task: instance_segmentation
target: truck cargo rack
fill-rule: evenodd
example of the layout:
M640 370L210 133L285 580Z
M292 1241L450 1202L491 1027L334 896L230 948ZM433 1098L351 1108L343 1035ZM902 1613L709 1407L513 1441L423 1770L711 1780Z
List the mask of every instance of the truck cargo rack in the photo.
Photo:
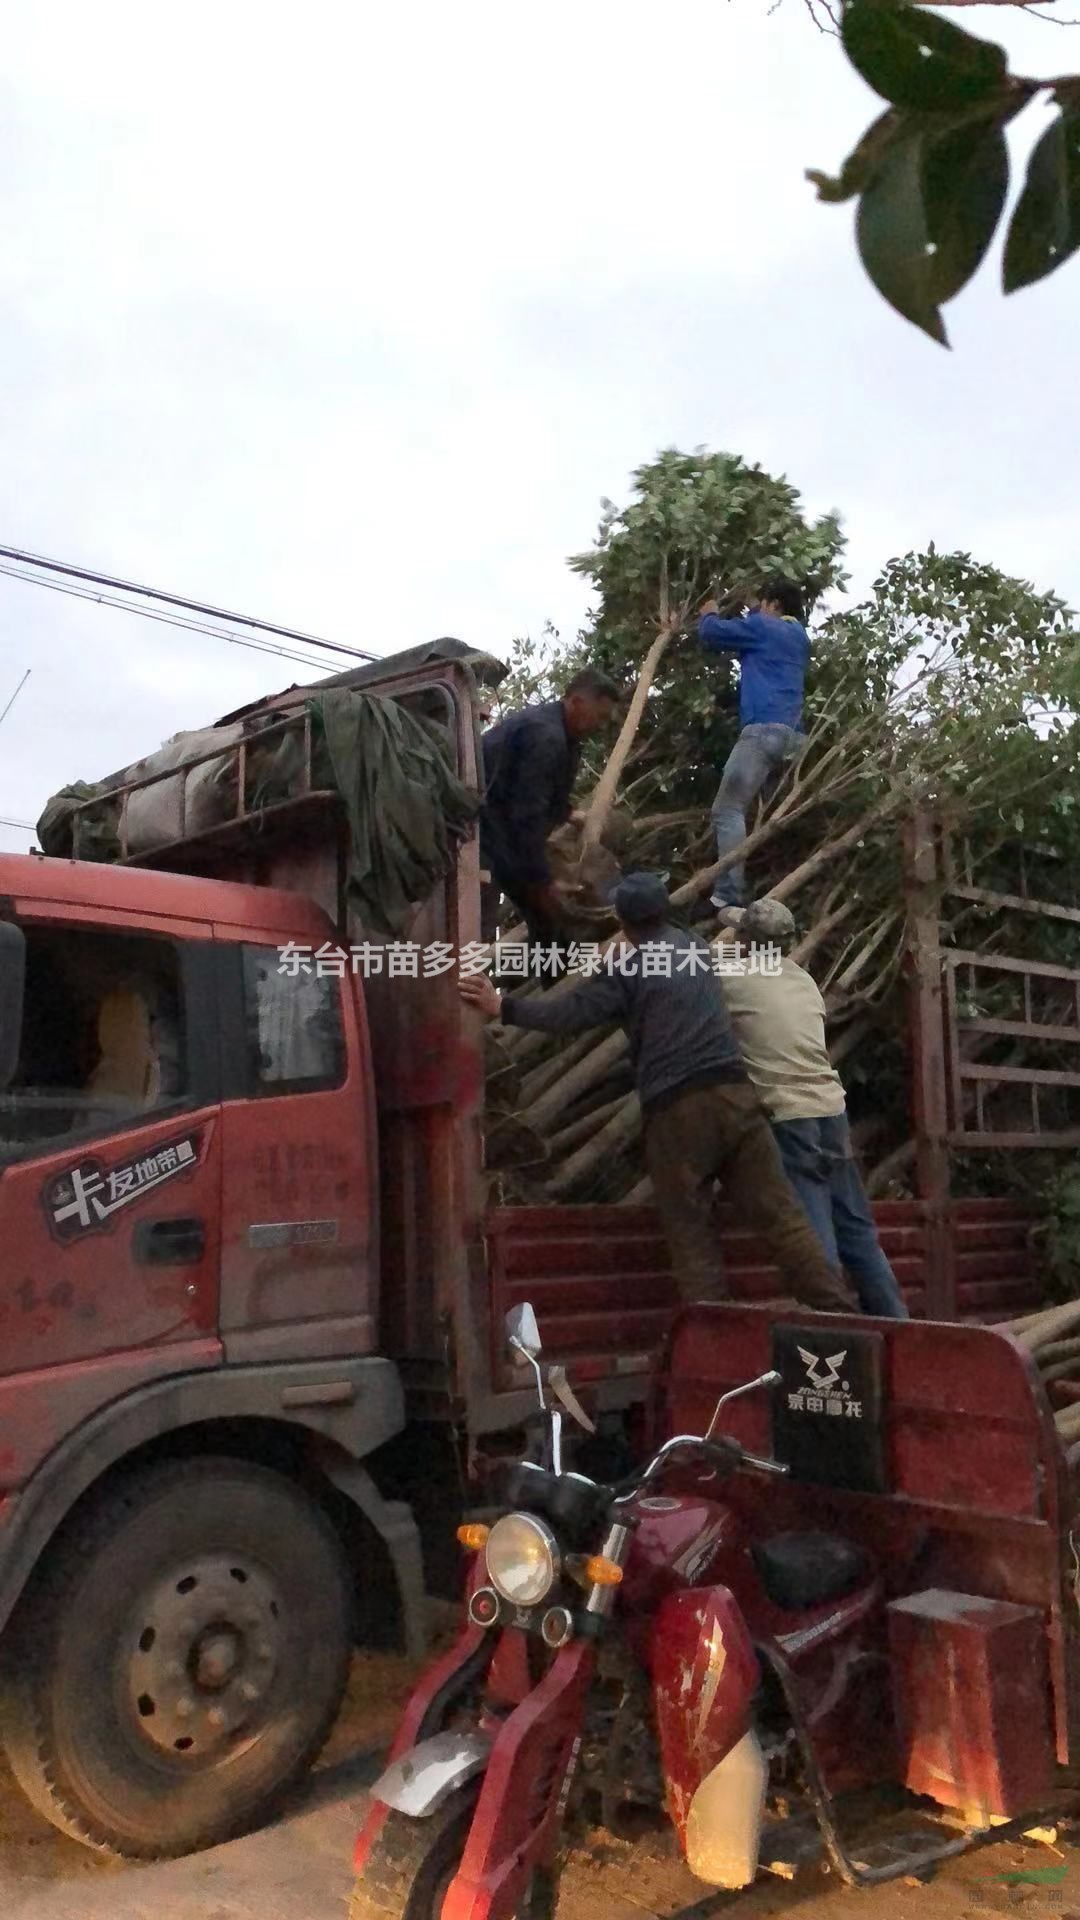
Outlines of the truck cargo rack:
M339 803L337 789L316 786L313 774L313 716L307 707L286 713L176 765L151 772L111 788L77 805L72 814L72 856L75 860L95 857L85 850L90 828L116 811L116 831L119 848L116 864L131 866L165 865L177 871L190 863L203 868L216 847L227 853L237 837L271 833L275 824L288 821L290 833L308 809L316 818ZM303 744L298 766L290 770L291 791L284 797L258 804L251 795L251 762L254 751L294 733ZM177 831L131 850L129 816L132 797L171 782L176 784ZM189 831L189 782L196 771L220 764L214 785L228 809L220 818Z

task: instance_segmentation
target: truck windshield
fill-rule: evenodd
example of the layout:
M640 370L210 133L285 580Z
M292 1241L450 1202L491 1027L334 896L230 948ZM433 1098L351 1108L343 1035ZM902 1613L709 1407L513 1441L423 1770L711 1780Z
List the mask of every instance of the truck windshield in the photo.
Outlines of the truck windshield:
M182 1101L186 1088L183 1009L177 950L168 940L78 928L27 927L25 992L19 1057L10 1087L0 1095L0 1161L61 1149L67 1142L113 1131Z

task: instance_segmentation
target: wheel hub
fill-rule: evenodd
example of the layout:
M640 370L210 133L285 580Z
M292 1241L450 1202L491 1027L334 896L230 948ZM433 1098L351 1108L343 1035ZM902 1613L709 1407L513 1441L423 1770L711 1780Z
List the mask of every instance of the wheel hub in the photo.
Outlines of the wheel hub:
M207 1692L219 1690L227 1686L243 1657L243 1638L230 1628L222 1631L211 1630L200 1638L193 1651L192 1665L196 1686Z
M276 1585L252 1563L233 1555L208 1557L183 1563L149 1589L133 1612L127 1672L127 1690L131 1712L140 1735L174 1758L188 1761L211 1758L253 1736L267 1709L281 1657L284 1623Z

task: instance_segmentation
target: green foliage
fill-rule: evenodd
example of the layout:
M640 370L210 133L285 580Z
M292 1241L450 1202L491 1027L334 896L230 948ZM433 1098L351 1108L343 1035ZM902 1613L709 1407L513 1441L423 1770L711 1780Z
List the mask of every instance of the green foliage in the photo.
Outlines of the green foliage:
M1047 1182L1042 1193L1043 1216L1035 1231L1050 1287L1046 1290L1058 1299L1067 1300L1080 1296L1080 1161L1072 1157L1056 1169Z
M899 987L906 905L902 826L915 802L934 808L968 854L972 886L1034 896L1080 906L1080 698L1080 627L1064 601L965 553L926 551L891 558L859 604L822 613L821 596L842 583L843 540L836 514L809 519L793 486L734 456L668 451L636 472L626 506L605 503L597 543L570 563L593 585L589 622L573 640L521 645L514 658L524 674L539 666L538 694L549 693L582 661L595 661L630 684L657 631L665 589L673 619L685 614L655 682L619 796L633 818L629 860L668 874L684 905L707 902L714 856L708 812L721 765L737 733L737 667L702 650L693 630L697 602L709 589L735 603L755 591L772 570L806 581L819 600L806 702L807 750L751 819L750 888L754 894L779 888L791 905L823 993L867 1164L883 1168L891 1191L909 1177L911 1125L905 1001ZM1076 922L1021 912L1006 915L957 897L943 915L943 940L962 949L998 944L1009 954L1075 966ZM1028 1197L1041 1190L1049 1155L956 1155L957 1190L1000 1191L1005 1181L1023 1178ZM982 974L959 990L993 1018L1015 1019L1016 976ZM608 1172L620 1193L638 1177L622 1160ZM1063 1125L1043 1089L1045 1124ZM1050 1007L1042 1017L1053 1023L1072 1017ZM993 1040L992 1059L1015 1042ZM1063 1224L1055 1260L1065 1263Z
M1002 766L1012 758L1048 746L1050 753L1076 730L1064 713L1080 703L1080 636L1073 613L1057 595L1042 592L965 553L941 553L933 548L890 561L875 582L869 599L830 621L825 630L825 652L839 641L849 662L861 657L873 698L890 700L890 720L897 752L914 756L941 791L962 780L965 794L991 758L994 762L994 784L1003 805Z
M958 110L1000 93L1008 70L1004 49L982 41L939 16L908 6L887 6L879 0L851 0L843 15L842 40L849 59L869 85L892 105L923 113Z
M572 558L569 565L591 581L601 600L594 627L597 634L624 647L628 660L637 661L656 633L665 578L672 609L686 611L709 593L743 606L770 574L783 573L805 585L812 601L829 586L840 584L839 561L843 543L836 513L808 523L796 491L784 478L777 478L731 454L683 453L671 448L633 474L633 498L623 510L606 500L595 548Z
M1060 1885L1067 1875L1067 1864L1046 1867L1032 1868L997 1873L991 1877L993 1881L1012 1887L1047 1885Z
M557 630L548 621L538 641L524 635L512 639L507 673L499 684L495 706L496 717L514 711L527 703L554 699L560 694L573 669L573 661Z
M928 293L935 306L949 302L978 270L992 239L1005 203L1009 179L1008 151L1002 126L995 120L974 120L923 143L921 184L928 239L934 251L929 257Z
M941 344L948 345L941 307L956 296L978 270L1001 220L1008 189L1007 125L1039 92L1048 92L1061 110L1031 154L1026 185L1012 216L1005 248L1004 286L1007 293L1045 277L1080 247L1080 76L1044 82L1009 73L1005 50L906 0L847 0L842 17L842 42L853 67L890 106L870 127L834 179L816 170L808 173L821 199L835 202L858 196L857 242L868 276L893 308Z
M1043 795L1070 799L1078 774L1078 730L1070 715L1080 707L1080 631L1064 602L969 556L931 549L889 561L864 602L826 617L817 627L806 703L810 747L799 774L809 789L799 827L784 842L792 862L826 830L838 832L875 804L884 808L882 824L853 854L853 874L867 904L897 897L899 852L891 809L915 800L953 807L958 817L979 817L988 836L1004 834L1024 803L1037 810ZM537 691L549 695L587 658L630 686L658 628L662 593L685 628L671 644L657 674L624 785L634 807L690 816L656 848L657 859L674 873L686 874L708 857L707 805L737 729L737 670L727 656L705 656L696 640L696 603L709 591L735 605L753 595L770 573L783 572L806 584L811 602L842 583L843 535L835 512L810 520L793 485L734 455L666 451L634 473L629 501L622 508L606 501L595 547L570 561L596 591L589 623L568 646L548 634ZM532 667L540 656L524 642L521 665ZM819 815L811 802L820 767Z
M1004 280L1006 291L1016 290L1048 275L1080 246L1080 107L1064 108L1040 139L1031 155L1026 182L1010 231L1004 260Z
M1055 840L1080 855L1080 730L1071 715L1080 709L1080 629L1065 602L964 553L943 553L931 548L889 560L865 599L816 623L806 709L809 748L798 774L807 794L781 845L788 864L880 803L883 820L852 853L851 882L865 908L898 898L899 856L893 808L917 801L947 808L958 823L976 822L984 853L1049 818ZM811 598L842 584L843 539L837 514L810 521L793 486L734 455L667 451L635 472L626 506L605 502L596 545L570 563L594 585L595 601L587 626L568 643L549 629L540 642L518 641L499 701L504 709L528 697L553 697L583 660L598 663L629 687L657 630L663 584L685 629L672 641L654 683L624 785L634 810L688 816L656 847L657 862L684 875L708 860L707 805L737 728L737 670L726 656L706 656L696 640L696 603L710 590L736 603L753 594L770 572L784 572L808 584Z
M570 559L571 566L591 582L597 598L588 627L579 636L575 653L597 663L625 685L632 682L661 622L664 592L673 618L690 627L699 601L712 593L734 610L756 595L770 574L785 574L805 586L811 604L829 587L842 585L843 538L836 513L808 520L795 487L734 455L666 451L634 473L630 501L622 509L605 500L595 547ZM695 804L715 786L715 765L735 734L737 703L730 663L726 659L706 664L694 635L686 631L670 645L653 686L633 763L636 780L645 778L655 798Z

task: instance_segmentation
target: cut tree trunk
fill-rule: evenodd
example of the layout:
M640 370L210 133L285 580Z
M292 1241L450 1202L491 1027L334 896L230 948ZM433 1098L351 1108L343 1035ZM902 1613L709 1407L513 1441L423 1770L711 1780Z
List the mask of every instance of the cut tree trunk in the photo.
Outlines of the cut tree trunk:
M631 1095L625 1103L620 1102L617 1110L600 1130L565 1161L546 1184L552 1197L561 1198L619 1153L638 1132L641 1118L637 1095Z
M539 1098L528 1111L526 1117L530 1125L539 1130L581 1093L591 1086L602 1081L606 1074L629 1049L625 1033L620 1029L606 1037Z
M650 1178L647 1174L635 1184L629 1191L617 1204L629 1206L634 1205L654 1205L654 1196Z
M557 1132L548 1136L548 1150L552 1162L561 1162L562 1156L592 1137L623 1105L626 1096L619 1095L596 1106Z
M632 699L615 745L591 797L582 833L583 852L599 843L618 788L618 784L638 730L650 687L661 658L676 629L670 622L665 622L646 654Z
M1053 1342L1039 1349L1037 1358L1040 1370L1075 1358L1080 1359L1080 1336Z
M587 1054L595 1043L595 1034L590 1032L576 1037L570 1045L523 1074L520 1083L520 1104L523 1111L552 1084L563 1076L579 1060ZM550 1039L551 1035L545 1035L544 1039Z
M1022 1329L1011 1328L1020 1344L1032 1355L1037 1355L1039 1349L1059 1339L1076 1327L1080 1327L1080 1302L1075 1300L1046 1311L1036 1316Z

